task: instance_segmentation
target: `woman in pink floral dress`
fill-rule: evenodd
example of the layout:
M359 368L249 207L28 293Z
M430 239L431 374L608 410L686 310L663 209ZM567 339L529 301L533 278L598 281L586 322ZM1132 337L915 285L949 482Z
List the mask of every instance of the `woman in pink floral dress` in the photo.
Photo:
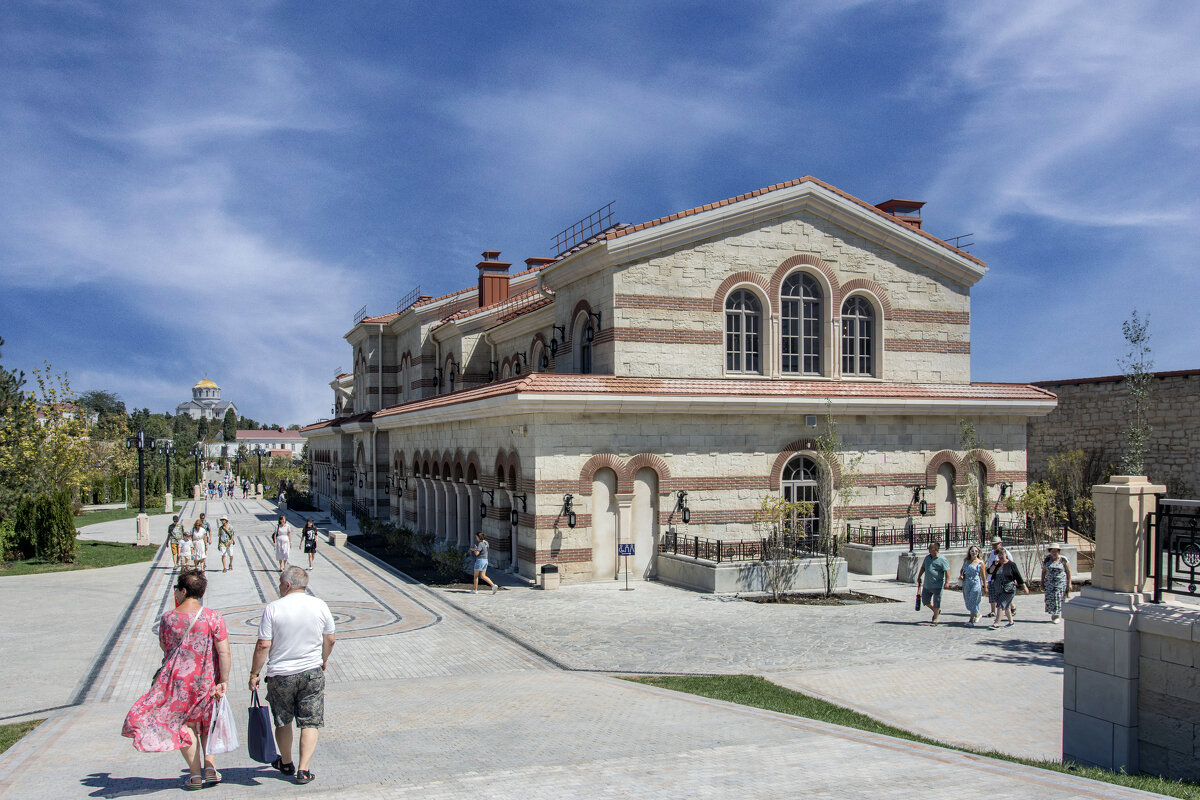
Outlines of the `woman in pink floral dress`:
M125 720L121 735L134 739L134 748L144 752L161 752L181 750L191 772L183 786L188 789L200 789L207 783L220 783L221 777L211 756L201 756L216 700L225 694L230 667L230 657L225 622L217 612L203 607L201 602L207 587L205 574L186 568L178 577L174 593L176 609L163 614L159 628L160 645L164 652L164 662L149 691L135 702Z

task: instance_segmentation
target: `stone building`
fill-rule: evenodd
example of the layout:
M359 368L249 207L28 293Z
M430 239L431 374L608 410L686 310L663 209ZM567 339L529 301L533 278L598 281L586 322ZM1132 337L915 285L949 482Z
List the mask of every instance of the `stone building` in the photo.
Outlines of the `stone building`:
M186 414L194 419L215 419L222 422L227 411L231 409L237 414L236 406L232 401L222 400L220 387L208 378L203 378L192 387L192 400L183 402L176 407L175 411L176 415Z
M1044 381L1033 384L1056 394L1059 400L1057 408L1046 416L1029 419L1027 432L1029 472L1032 480L1048 478L1048 460L1071 449L1081 449L1093 454L1098 462L1119 465L1125 446L1126 427L1130 417L1128 392L1120 375L1059 381ZM1200 489L1200 369L1154 373L1147 418L1153 429L1145 457L1145 473L1153 483L1165 484L1172 494L1193 498Z
M306 426L316 491L342 509L406 524L462 547L481 526L491 542L492 562L532 578L544 563L558 564L565 579L612 579L618 572L617 543L635 544L631 568L637 577L655 576L662 534L672 525L688 535L723 541L758 540L753 515L767 493L813 501L818 474L838 466L823 464L814 446L828 409L849 451L862 455L858 493L839 521L900 527L913 518L938 525L965 521L966 458L959 450L960 420L971 420L987 449L975 453L992 498L1025 482L1025 421L1054 408L1053 394L1029 385L970 382L970 289L986 272L983 262L920 229L920 203L900 200L873 206L808 176L636 225L614 225L551 258L531 258L514 274L496 251L484 251L475 285L441 297L422 296L393 313L363 318L345 335L355 367L333 380L335 418Z

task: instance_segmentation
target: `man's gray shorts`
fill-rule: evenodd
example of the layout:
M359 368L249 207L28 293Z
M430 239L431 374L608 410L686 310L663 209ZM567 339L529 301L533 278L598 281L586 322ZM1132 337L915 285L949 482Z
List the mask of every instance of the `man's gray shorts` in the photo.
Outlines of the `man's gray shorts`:
M299 728L321 728L324 723L324 697L325 679L323 670L316 668L293 675L267 677L267 699L271 709L275 727L283 727L295 720Z
M935 609L940 609L943 587L938 587L934 589L923 588L921 593L923 605L927 605Z

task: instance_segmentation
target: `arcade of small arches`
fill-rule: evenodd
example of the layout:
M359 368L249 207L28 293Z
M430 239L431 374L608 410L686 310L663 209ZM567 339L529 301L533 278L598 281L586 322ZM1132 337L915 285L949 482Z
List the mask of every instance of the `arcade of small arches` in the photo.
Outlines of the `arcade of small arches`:
M364 514L434 536L436 541L465 550L481 529L491 544L492 564L525 573L546 561L591 562L594 578L617 575L616 541L632 541L636 546L635 574L651 577L661 529L682 522L677 494L704 490L689 486L688 479L674 476L666 459L653 453L624 458L607 452L590 457L574 479L536 481L523 477L519 452L500 450L486 468L476 452L426 450L411 452L395 450L376 478L360 444L352 462L339 464L329 450L315 449L312 454L312 482L319 494L335 498L350 495ZM922 491L933 515L930 523L957 523L957 511L968 483L969 469L975 469L981 487L988 484L996 470L991 455L984 450L965 454L942 450L928 459ZM770 490L788 500L809 503L811 510L802 521L814 527L824 514L817 487L827 469L812 440L804 439L782 446L765 481ZM565 550L538 549L539 534L567 528L570 511L577 527L591 530L590 547ZM536 492L553 496L554 513L546 514L548 503L537 513ZM841 475L835 462L832 471L832 486L838 487Z

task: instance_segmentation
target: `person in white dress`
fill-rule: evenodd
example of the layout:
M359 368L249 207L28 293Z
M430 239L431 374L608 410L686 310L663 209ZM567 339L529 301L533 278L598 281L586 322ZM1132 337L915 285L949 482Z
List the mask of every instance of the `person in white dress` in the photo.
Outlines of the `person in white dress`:
M201 520L195 520L191 534L191 556L196 569L202 572L206 571L206 553L207 535L205 530L202 526Z
M276 553L276 557L279 564L279 568L281 572L287 567L290 557L291 529L286 519L286 515L280 513L273 537Z

